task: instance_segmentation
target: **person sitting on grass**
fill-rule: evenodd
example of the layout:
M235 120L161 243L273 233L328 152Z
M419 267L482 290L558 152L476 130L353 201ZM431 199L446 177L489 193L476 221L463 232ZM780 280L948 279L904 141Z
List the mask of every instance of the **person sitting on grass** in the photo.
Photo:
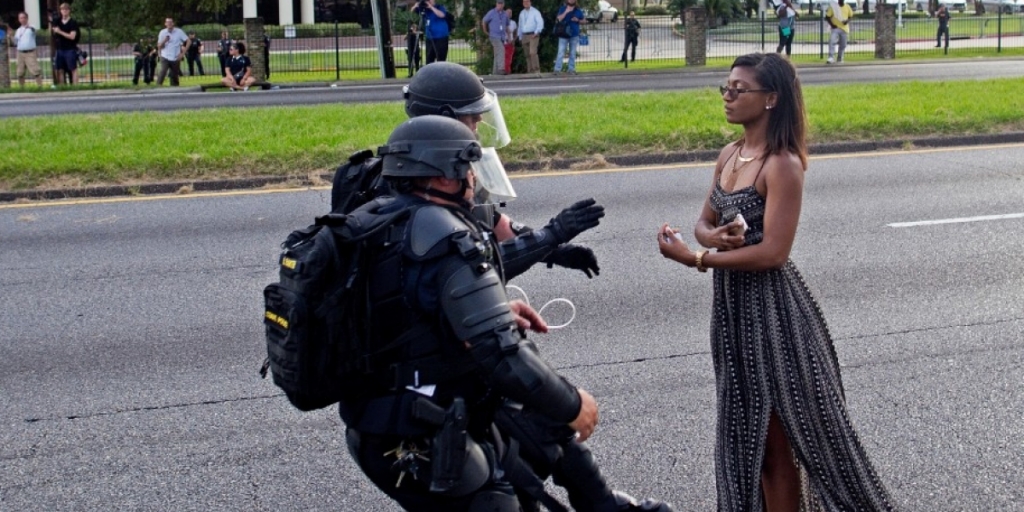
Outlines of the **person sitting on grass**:
M239 90L247 91L256 81L252 74L252 65L250 60L245 54L246 51L244 43L238 41L231 43L229 49L229 53L230 57L224 69L224 76L221 82L233 92Z

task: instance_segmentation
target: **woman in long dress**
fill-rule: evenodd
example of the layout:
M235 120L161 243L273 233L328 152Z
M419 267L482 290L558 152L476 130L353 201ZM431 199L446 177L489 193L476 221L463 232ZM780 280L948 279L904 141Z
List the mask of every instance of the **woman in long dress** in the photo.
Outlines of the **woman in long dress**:
M727 122L744 126L741 139L724 147L718 158L713 184L694 231L699 245L718 251L691 250L667 223L658 230L659 249L665 257L702 271L713 268L714 296L711 338L717 393L716 473L719 511L780 512L803 510L856 511L895 510L894 503L874 471L848 416L838 361L828 329L819 308L789 256L798 226L807 159L805 113L800 85L793 65L777 54L750 54L735 59L726 85L721 88Z

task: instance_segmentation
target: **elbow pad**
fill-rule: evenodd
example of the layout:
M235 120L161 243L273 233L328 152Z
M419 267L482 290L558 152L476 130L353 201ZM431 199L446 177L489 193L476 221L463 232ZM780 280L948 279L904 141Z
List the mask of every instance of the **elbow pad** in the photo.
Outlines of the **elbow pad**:
M457 339L469 342L471 356L479 366L482 373L498 394L530 406L556 421L571 422L579 414L580 400L577 390L562 378L542 360L534 349L520 344L515 323L501 279L493 267L480 259L469 261L463 257L451 257L443 270L441 305Z
M499 246L506 280L510 280L523 273L535 264L541 261L560 245L557 239L548 228L538 230L526 231L511 239L501 243Z
M513 354L502 354L494 349L494 343L473 343L470 350L473 358L489 370L489 382L500 395L521 403L534 409L551 419L562 424L568 424L578 416L582 401L576 388L555 372L539 355L535 350L524 347ZM505 332L496 334L512 337L518 335L512 326Z

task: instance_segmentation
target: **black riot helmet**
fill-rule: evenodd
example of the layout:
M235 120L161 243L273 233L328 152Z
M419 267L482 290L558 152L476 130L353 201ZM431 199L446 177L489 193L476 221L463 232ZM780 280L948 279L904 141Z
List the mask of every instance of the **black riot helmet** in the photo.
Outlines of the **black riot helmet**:
M482 153L481 147L474 133L464 124L454 119L435 115L426 115L407 120L394 129L386 145L379 148L378 154L383 157L383 165L382 176L390 178L442 177L455 180L465 180L473 164L481 159Z
M429 64L420 69L409 83L403 89L406 113L411 118L427 115L440 115L462 120L468 117L476 117L473 128L482 146L500 148L508 144L511 140L501 112L496 93L484 87L482 79L462 65L441 61Z

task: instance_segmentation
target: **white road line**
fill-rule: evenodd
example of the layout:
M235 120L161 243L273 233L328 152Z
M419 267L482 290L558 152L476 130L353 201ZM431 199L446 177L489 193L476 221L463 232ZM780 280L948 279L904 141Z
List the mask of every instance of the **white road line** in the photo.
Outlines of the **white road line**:
M887 224L888 227L899 228L934 225L958 223L979 222L997 220L1024 218L1024 213L1013 213L1015 214L992 215L932 220L924 221L904 222Z

